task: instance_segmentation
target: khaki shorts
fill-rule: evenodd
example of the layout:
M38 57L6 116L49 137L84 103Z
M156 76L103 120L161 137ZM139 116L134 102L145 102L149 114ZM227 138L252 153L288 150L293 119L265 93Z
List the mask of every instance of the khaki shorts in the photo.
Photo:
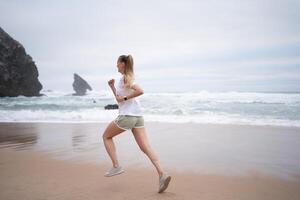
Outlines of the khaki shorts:
M118 115L116 119L114 121L116 125L120 128L124 130L129 130L133 128L140 128L144 127L144 120L143 116L139 116L125 115Z

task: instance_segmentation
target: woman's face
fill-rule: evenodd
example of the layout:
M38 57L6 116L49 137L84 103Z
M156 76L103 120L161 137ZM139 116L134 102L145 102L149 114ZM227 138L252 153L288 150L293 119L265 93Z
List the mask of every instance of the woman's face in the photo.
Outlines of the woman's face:
M125 67L125 63L123 62L117 61L117 65L118 71L119 72L122 74L124 74Z

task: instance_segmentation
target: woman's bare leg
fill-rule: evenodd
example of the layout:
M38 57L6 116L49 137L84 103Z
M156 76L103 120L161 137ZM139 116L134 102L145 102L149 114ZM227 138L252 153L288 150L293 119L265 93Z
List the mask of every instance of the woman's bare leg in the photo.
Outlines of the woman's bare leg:
M126 130L124 130L120 128L112 121L113 122L110 122L103 134L102 139L103 137L103 140L106 150L108 153L112 161L114 167L120 166L119 165L118 160L117 158L115 145L112 138L117 135L125 131Z
M148 157L151 161L155 167L158 173L159 177L163 174L163 171L160 165L158 156L156 154L150 145L147 138L146 132L144 127L140 128L132 128L132 132L134 135L136 141L140 148Z

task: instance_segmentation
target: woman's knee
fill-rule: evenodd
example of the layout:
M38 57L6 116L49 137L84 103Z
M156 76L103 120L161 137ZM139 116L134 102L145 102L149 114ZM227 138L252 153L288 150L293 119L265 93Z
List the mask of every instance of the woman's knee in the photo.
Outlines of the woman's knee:
M110 133L109 135L109 129L107 128L102 135L102 139L105 140L113 138L112 137Z
M125 131L126 130L121 129L118 127L112 122L111 122L105 130L102 136L102 137L104 140L111 139L116 136Z
M112 139L113 137L114 136L110 136L110 134L106 131L102 134L102 138L103 140Z
M102 139L105 140L109 138L105 135L105 134L104 132L102 135Z

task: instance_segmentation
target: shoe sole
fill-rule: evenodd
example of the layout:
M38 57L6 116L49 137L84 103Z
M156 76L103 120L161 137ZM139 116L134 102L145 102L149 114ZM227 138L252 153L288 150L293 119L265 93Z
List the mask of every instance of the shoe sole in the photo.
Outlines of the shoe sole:
M103 176L108 177L109 177L120 174L124 172L124 170L120 170L122 171L112 174L106 174Z
M165 181L163 187L159 190L159 194L160 193L167 189L168 186L171 179L171 176L168 176Z

